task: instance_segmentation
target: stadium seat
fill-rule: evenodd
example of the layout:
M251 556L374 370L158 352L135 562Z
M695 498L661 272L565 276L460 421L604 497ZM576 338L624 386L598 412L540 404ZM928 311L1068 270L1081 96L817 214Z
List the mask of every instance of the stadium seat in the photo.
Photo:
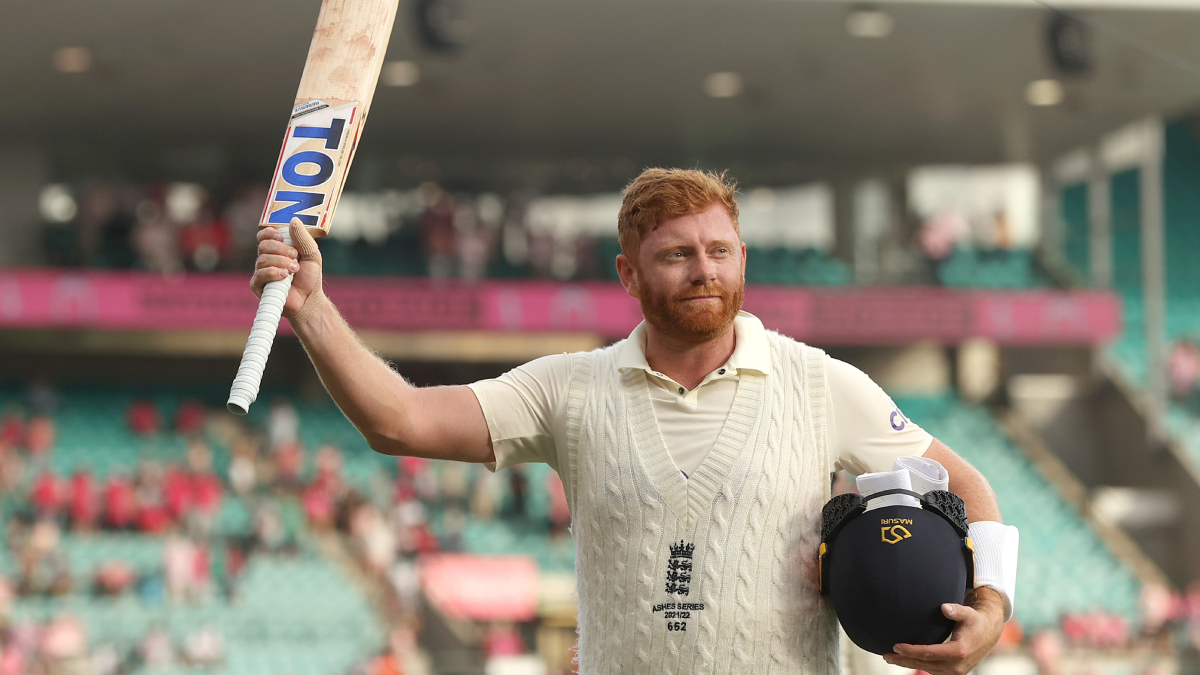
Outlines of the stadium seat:
M1101 610L1118 614L1137 624L1140 585L1129 569L1119 562L1078 514L1057 493L1017 446L1008 440L985 409L964 404L951 397L929 398L894 398L906 415L969 461L986 476L995 491L1006 523L1015 525L1021 530L1016 609L1016 616L1027 630L1056 625L1061 615ZM1099 597L1095 589L1106 589Z

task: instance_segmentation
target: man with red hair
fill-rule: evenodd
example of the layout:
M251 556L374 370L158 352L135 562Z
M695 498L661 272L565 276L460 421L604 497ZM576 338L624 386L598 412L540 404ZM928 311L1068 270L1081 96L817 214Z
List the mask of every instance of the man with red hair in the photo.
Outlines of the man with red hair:
M639 300L645 321L625 340L594 352L554 355L532 361L496 379L465 386L414 388L362 345L321 291L321 257L314 242L296 220L291 227L294 249L273 229L262 229L253 290L260 294L264 283L296 273L284 310L329 392L377 452L483 463L492 470L531 460L548 463L560 474L571 513L580 600L579 660L581 673L697 672L832 675L838 671L836 618L819 596L815 569L822 505L830 497L830 472L840 468L856 473L889 471L898 456L923 456L941 463L975 521L1000 521L999 509L984 477L906 417L862 371L770 330L742 308L747 249L740 239L735 186L721 175L689 170L647 169L626 188L618 220L617 271L628 294ZM944 605L943 612L959 624L951 641L940 645L896 645L889 662L939 675L964 675L993 647L1012 608L1012 589L995 582L975 589L966 605ZM977 550L977 579L999 553Z

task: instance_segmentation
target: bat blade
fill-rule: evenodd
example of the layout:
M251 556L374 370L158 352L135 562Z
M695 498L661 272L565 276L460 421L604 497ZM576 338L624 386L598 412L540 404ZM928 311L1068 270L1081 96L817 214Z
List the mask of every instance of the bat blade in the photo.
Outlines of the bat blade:
M324 0L262 216L259 227L286 227L293 218L299 218L315 238L327 234L370 108L397 9L398 0Z
M293 218L299 218L315 238L327 233L369 110L400 0L323 0L317 24L259 227L274 226L283 228L285 241L290 242L287 226ZM258 394L261 380L292 281L292 276L266 284L226 407L235 414L245 415Z

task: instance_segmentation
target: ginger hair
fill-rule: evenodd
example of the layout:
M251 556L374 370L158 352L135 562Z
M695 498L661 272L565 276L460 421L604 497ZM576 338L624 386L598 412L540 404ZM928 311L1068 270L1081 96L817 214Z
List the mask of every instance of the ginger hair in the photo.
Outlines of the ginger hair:
M618 238L622 252L636 265L636 258L642 240L666 220L705 210L715 203L720 203L733 222L735 231L738 231L738 205L735 200L736 182L727 178L725 172L718 173L687 169L648 168L625 187L618 219Z

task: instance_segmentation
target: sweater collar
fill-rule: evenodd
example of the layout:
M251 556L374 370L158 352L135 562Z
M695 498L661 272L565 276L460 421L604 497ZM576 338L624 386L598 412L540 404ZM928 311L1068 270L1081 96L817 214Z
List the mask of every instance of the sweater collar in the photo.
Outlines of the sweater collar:
M724 367L728 369L756 371L767 376L771 370L770 348L765 329L760 319L745 311L739 311L733 322L735 337L735 349ZM629 370L642 370L652 375L658 374L650 368L645 356L646 334L646 322L642 321L631 333L621 346L617 361L617 369L622 372Z

